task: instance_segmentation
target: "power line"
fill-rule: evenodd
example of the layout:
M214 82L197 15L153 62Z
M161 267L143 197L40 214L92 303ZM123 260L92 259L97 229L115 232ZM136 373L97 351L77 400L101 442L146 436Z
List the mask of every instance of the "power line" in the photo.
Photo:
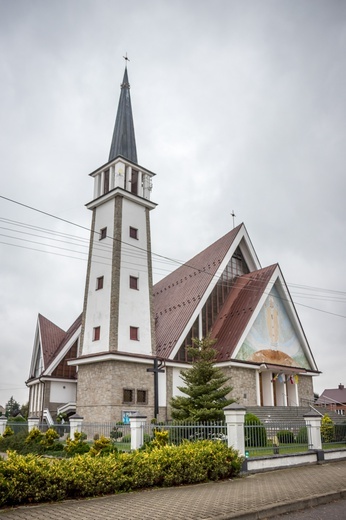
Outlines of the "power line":
M88 231L90 233L92 230L86 227L68 220L30 206L0 195L0 198L19 205L31 210L61 221L66 223ZM160 261L171 264L178 264L190 268L199 273L204 273L212 277L216 277L216 273L212 273L207 270L205 265L203 268L198 268L181 261L176 260L156 253L151 253ZM119 240L127 248L127 254L136 258L143 258L143 254L147 255L147 250L138 246L127 243ZM79 260L87 260L84 258L74 257L69 255L61 254L37 249L4 242L0 242L0 243L31 250L38 251ZM345 318L345 316L321 309L295 302L296 305L300 305L321 312ZM346 294L345 292L325 289L319 289L313 286L311 290L318 290L335 294ZM73 252L77 254L87 254L80 251L74 251L69 249L51 245L46 246L48 247ZM63 233L61 235L72 237L75 239L86 241L86 239ZM18 225L22 225L17 221L13 221L3 218L2 220ZM32 228L40 229L51 234L52 231L36 226L32 226ZM39 245L48 245L24 239L20 239L26 242L35 243ZM297 284L292 284L297 288L299 287L310 290L308 286L301 286ZM93 256L107 260L108 258L97 255L93 255ZM244 285L243 289L253 291L257 289L247 288ZM123 262L129 265L134 265L138 267L138 265L130 262ZM256 284L261 282L260 278L258 281L252 279L252 282ZM107 238L114 240L118 240L113 237L107 235ZM339 303L344 303L338 299L339 300L333 300ZM296 294L296 297L302 297L302 295ZM53 231L54 235L60 233ZM48 240L61 240L49 238ZM9 237L11 238L18 239L18 237ZM76 245L80 246L80 244L72 244L70 245ZM110 252L111 250L110 246L108 246ZM103 263L96 260L97 263ZM220 273L219 278L223 275ZM95 230L94 233L99 234ZM133 251L134 247L137 251ZM25 225L30 228L30 225ZM111 265L109 264L103 264L104 265Z

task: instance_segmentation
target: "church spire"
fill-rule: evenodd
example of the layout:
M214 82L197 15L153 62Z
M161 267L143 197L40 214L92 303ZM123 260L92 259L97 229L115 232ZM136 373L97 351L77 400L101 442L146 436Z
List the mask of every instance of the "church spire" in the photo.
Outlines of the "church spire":
M130 85L128 80L127 67L125 67L124 77L121 86L121 91L114 129L109 158L109 162L119 155L124 157L132 162L137 164L137 154L133 120L130 93Z

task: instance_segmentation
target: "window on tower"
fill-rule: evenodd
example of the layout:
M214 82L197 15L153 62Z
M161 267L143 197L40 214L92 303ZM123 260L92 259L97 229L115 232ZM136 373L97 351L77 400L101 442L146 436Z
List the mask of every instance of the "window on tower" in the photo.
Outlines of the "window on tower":
M130 326L130 339L133 340L138 341L139 339L139 329L138 327Z
M98 290L103 289L104 281L104 276L99 276L101 277L97 277L96 282L96 290Z
M138 277L130 276L129 279L129 284L131 289L139 290L138 289Z
M131 181L131 193L138 195L138 171L134 170L132 170Z
M93 341L97 341L100 340L100 326L98 326L93 328Z
M130 226L129 231L129 235L131 238L138 239L138 229L135 228Z
M104 189L103 193L105 194L109 192L109 169L108 169L104 171Z
M102 240L106 238L107 236L107 227L100 229L99 238L99 240Z

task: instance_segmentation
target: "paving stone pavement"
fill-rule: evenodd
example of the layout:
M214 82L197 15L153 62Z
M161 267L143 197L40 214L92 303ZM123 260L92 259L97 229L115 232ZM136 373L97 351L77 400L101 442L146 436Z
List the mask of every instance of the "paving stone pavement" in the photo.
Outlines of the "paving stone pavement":
M248 519L265 519L278 513L323 503L336 498L346 497L346 460L318 465L303 466L245 476L237 479L182 487L150 490L90 499L65 501L60 503L44 504L36 506L22 506L17 508L0 510L0 520L136 520L224 520L237 518Z

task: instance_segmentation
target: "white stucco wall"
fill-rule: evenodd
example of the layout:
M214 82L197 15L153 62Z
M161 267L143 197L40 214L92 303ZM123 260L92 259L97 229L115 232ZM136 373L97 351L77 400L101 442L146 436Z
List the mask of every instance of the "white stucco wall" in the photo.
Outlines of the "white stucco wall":
M100 352L108 351L109 347L110 300L111 282L111 272L112 252L113 242L112 238L106 238L100 241L97 234L94 236L93 259L91 264L89 289L83 349L83 354L90 354ZM107 235L113 237L114 205L114 199L113 199L96 208L95 231L99 232L103 228L107 227ZM101 327L100 341L93 341L93 329L98 326ZM97 278L104 275L104 285L102 290L96 290L96 284Z
M173 397L178 396L185 396L187 395L183 393L176 387L181 386L183 387L186 386L183 380L181 379L180 374L181 369L177 368L173 368Z
M58 403L62 403L75 402L76 400L76 395L77 385L76 383L60 382L56 382L52 381L50 391L50 402Z
M151 354L151 321L150 314L148 268L147 255L147 236L146 215L145 208L137 203L123 198L122 239L121 270L120 277L120 293L119 326L118 336L119 338L118 350L136 354ZM138 327L139 331L139 340L130 340L130 326ZM129 284L129 277L131 276L138 278L138 290L130 289ZM130 226L138 230L138 239L129 238L129 230Z

